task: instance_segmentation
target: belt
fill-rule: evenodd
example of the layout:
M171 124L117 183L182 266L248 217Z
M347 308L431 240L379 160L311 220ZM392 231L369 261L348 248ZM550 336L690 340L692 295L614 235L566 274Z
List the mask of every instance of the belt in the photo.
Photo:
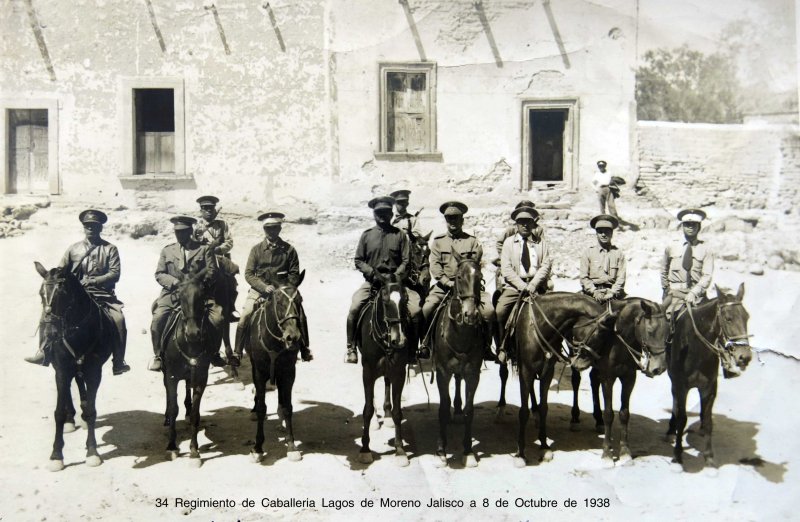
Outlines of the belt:
M535 277L533 276L529 276L527 277L521 277L521 279L525 282L529 282Z
M600 288L607 289L612 287L613 285L610 283L596 283L595 286L596 288Z

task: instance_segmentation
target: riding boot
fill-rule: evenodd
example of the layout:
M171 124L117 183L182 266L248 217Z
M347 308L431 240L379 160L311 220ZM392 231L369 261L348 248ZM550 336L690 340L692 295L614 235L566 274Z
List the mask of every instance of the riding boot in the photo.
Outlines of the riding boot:
M408 364L413 365L418 364L417 357L417 352L419 340L419 331L420 329L418 321L414 321L410 326L409 332L408 343Z
M358 357L354 342L355 334L355 324L356 318L351 316L354 314L349 314L347 318L346 330L347 334L346 363L357 364L358 362Z
M229 361L230 367L236 367L240 366L240 362L243 356L243 352L244 338L245 328L243 323L240 323L237 327L235 334L234 347L234 352L232 356Z
M492 327L491 323L483 322L482 334L483 338L483 360L488 361L497 361L497 357L493 351L491 346L492 342Z
M238 295L236 288L236 284L235 276L229 274L228 287L228 304L226 318L227 322L237 322L241 319L235 308L236 299Z
M25 357L24 359L25 361L33 364L45 366L49 366L50 362L50 358L47 350L40 346L35 355L30 357Z
M148 366L148 370L153 371L162 371L162 359L161 334L160 332L156 332L151 329L151 340L152 342L154 355L153 359Z
M494 339L495 344L497 348L497 354L496 359L499 364L505 364L508 358L507 353L505 347L502 342L502 337L499 330L500 330L499 324L492 324L492 335Z
M113 375L120 375L129 371L130 371L130 367L124 360L126 348L127 330L123 319L119 322L115 321L115 325L117 329L118 335L117 342L112 351L112 369Z
M417 359L431 359L430 341L431 329L426 329L427 324L424 317L420 317L419 325L420 329L419 342L419 347L417 351ZM425 331L425 335L421 335L423 331Z
M221 357L218 349L214 347L208 348L208 353L210 357L210 362L213 366L218 367L223 367L227 364L225 360Z

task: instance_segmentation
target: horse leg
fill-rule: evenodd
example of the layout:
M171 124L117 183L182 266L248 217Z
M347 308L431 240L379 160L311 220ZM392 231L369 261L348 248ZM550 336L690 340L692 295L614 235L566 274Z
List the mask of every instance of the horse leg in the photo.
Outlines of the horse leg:
M505 395L505 390L509 375L508 364L501 364L499 368L500 384L500 396L497 404L497 408L496 421L500 421L505 413L506 400Z
M403 467L408 466L409 462L407 455L403 447L402 426L402 420L403 418L401 406L401 398L404 385L405 364L396 364L396 368L392 373L391 396L393 405L391 413L395 431L394 445L395 447L395 461L397 465Z
M632 462L632 457L628 442L630 413L629 408L630 397L635 385L637 375L635 369L621 378L622 389L621 392L621 406L619 414L622 429L621 431L619 461L622 465Z
M573 403L571 411L571 416L570 427L571 431L577 431L579 422L580 411L578 403L578 395L581 379L581 375L579 371L573 368L571 370L571 381L573 396Z
M375 412L374 399L374 395L375 377L373 372L367 365L363 366L362 376L365 398L365 403L362 415L363 420L362 445L359 456L359 462L366 464L372 463L373 459L369 445L370 441L369 431L372 418Z
M525 435L526 425L531 412L526 406L528 402L533 383L533 379L530 370L524 366L520 366L519 372L520 400L518 436L518 447L517 452L514 457L514 463L516 467L523 467L527 465L527 460L525 454L525 448L526 444Z
M455 393L453 399L453 414L456 416L460 416L464 414L463 407L463 402L462 398L461 389L462 378L459 374L454 375L455 389Z
M450 420L450 411L451 401L449 391L450 374L446 374L441 370L437 368L436 373L436 380L440 398L439 413L439 438L438 438L436 455L439 459L436 465L445 466L447 463L447 455L446 451L447 439L447 425Z
M540 420L539 429L539 433L540 447L543 452L541 458L542 461L549 461L553 459L553 454L547 441L546 421L548 410L548 395L554 372L554 364L550 362L546 362L544 371L540 378L540 393L539 416Z
M190 456L190 461L193 466L198 467L202 464L200 457L198 439L198 435L200 420L200 406L203 393L206 385L203 383L199 383L193 387L192 408L190 417L191 427Z
M192 401L191 388L190 384L187 380L185 383L185 397L184 401L185 411L185 418L186 420L190 419L192 408Z
M711 468L715 468L716 466L714 459L712 440L713 422L712 413L717 391L717 382L716 380L700 390L701 410L701 423L704 433L704 447L702 453L705 461L705 465Z
M394 428L395 425L393 417L392 398L392 387L390 379L390 375L384 375L384 392L383 415L383 425L388 428Z
M301 453L297 448L295 444L292 419L293 415L292 396L292 390L296 374L295 362L288 362L278 378L279 405L281 409L286 427L287 458L291 461L298 461L302 458Z
M167 453L166 455L168 460L175 460L178 456L178 447L176 443L176 425L179 408L177 398L177 393L178 381L174 379L170 379L164 372L164 381L167 398L166 418L169 429L169 441L166 449Z
M255 403L252 413L255 413L257 425L255 443L253 448L250 453L251 459L254 463L259 463L264 456L263 445L265 439L264 430L264 422L267 410L265 400L267 375L265 375L259 370L259 366L257 362L252 360L252 370L253 382L255 389L255 395L254 399Z
M675 425L675 441L674 452L672 461L675 465L676 470L682 470L682 456L683 450L682 441L687 420L686 404L688 389L682 387L678 387L674 383L672 387L673 403L673 414Z
M477 467L477 461L472 448L472 425L474 417L474 402L475 394L479 381L479 369L472 374L467 374L464 379L465 385L465 405L464 414L463 465L466 467Z
M603 415L604 433L602 459L605 466L609 467L613 467L612 432L613 421L614 417L613 404L613 385L616 378L607 375L602 377L602 388L604 403Z
M48 466L49 471L60 471L64 469L63 454L63 450L64 442L63 438L64 424L68 416L67 401L71 402L70 389L72 377L65 376L63 372L56 370L57 402L54 412L55 428L55 434L53 448Z
M103 462L97 452L97 445L95 433L95 427L97 414L96 409L96 398L102 375L102 365L97 365L97 368L89 368L85 375L85 388L83 382L79 382L79 389L84 388L85 390L85 396L81 399L82 418L87 427L87 437L86 446L87 450L86 459L86 465L93 467L98 466Z
M530 384L530 388L529 392L530 394L530 411L535 428L538 428L539 422L539 409L536 397L534 382L533 379Z
M66 398L66 416L63 429L63 433L70 433L76 431L77 427L75 421L76 410L73 403L71 391ZM82 401L85 394L85 389L80 388L82 387L78 384L79 395ZM78 381L76 376L76 385Z
M592 368L590 372L590 382L592 394L593 408L593 417L595 420L595 429L596 433L604 433L604 426L603 413L600 404L600 388L601 382L596 369Z

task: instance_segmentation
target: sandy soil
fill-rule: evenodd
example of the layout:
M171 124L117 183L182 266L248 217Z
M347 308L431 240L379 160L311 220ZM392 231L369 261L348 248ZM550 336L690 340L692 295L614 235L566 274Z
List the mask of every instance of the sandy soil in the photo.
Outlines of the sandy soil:
M258 465L247 457L256 432L249 415L253 394L246 366L241 385L220 370L213 371L203 400L202 467L194 469L188 463L188 426L179 422L182 457L174 463L164 460L167 432L162 425L164 393L160 374L145 371L150 353L149 306L159 290L152 276L164 236L139 240L109 235L123 255L123 277L117 292L125 304L130 334L127 359L134 371L114 378L108 364L98 400L98 438L104 465L94 469L85 465L85 428L65 436L65 470L54 474L45 469L52 444L55 397L53 371L26 364L21 357L35 352L35 331L40 309L37 293L40 281L31 261L54 266L69 243L81 238L79 225L71 213L53 209L40 213L35 231L0 242L3 259L0 286L8 312L0 317L5 359L2 369L0 432L0 520L132 519L255 520L266 518L345 519L512 520L594 518L775 520L794 517L794 494L800 484L797 429L800 421L791 404L798 391L798 360L764 351L739 380L721 381L715 411L715 446L719 467L716 475L702 470L702 458L690 447L682 473L670 470L671 447L663 441L671 405L669 377L650 379L640 375L632 400L631 445L635 457L630 466L602 467L600 458L601 438L593 432L587 377L581 388L583 419L580 432L569 431L570 394L565 386L552 392L549 425L556 457L549 463L532 462L524 470L513 467L517 425L518 384L512 378L507 392L512 405L497 423L495 405L500 387L496 367L489 364L481 374L474 431L480 466L464 470L459 459L460 424L451 426L450 449L456 451L449 468L435 468L437 392L417 376L404 389L405 437L412 463L406 469L395 466L389 442L395 432L386 428L373 432L374 464L357 463L363 401L359 366L343 364L344 317L359 275L335 260L343 250L321 241L313 226L286 226L283 237L297 245L303 266L309 271L302 289L308 313L315 361L299 365L294 394L296 434L304 457L301 462L288 462L278 425L275 392L268 394L267 457ZM745 280L754 345L797 356L800 274L768 271L762 278L721 270L716 281L731 287ZM658 297L656 272L643 268L628 285L630 295ZM259 232L257 225L238 237L234 256L242 265ZM177 507L176 500L232 500L236 507ZM262 508L262 499L314 501L314 507ZM427 508L429 498L464 502L464 508ZM381 499L421 501L421 507L381 507ZM516 507L516 501L557 500L558 507ZM696 393L690 395L690 424L696 423L699 403ZM533 430L528 431L528 455L538 456ZM559 280L556 289L577 290L576 280ZM587 507L584 499L607 499L609 507ZM340 238L355 245L357 231ZM699 436L689 433L688 444L698 446ZM336 501L353 501L354 507L336 507ZM373 500L374 508L360 507L363 500ZM576 507L564 507L566 498L577 501ZM254 507L242 507L244 499L252 499Z

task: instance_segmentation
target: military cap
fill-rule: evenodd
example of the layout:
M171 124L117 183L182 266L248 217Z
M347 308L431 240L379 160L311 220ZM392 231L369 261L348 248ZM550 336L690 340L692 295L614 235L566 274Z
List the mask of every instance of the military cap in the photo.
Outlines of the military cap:
M601 214L594 217L590 220L590 225L593 229L606 228L614 229L618 228L619 224L619 220L614 216L605 214Z
M518 209L522 207L528 207L533 208L536 206L535 205L532 201L528 200L521 200L516 206L515 204L515 209Z
M516 221L523 219L528 219L535 220L539 218L539 212L532 207L526 206L521 206L516 208L511 215L512 220Z
M405 189L401 190L398 190L391 193L390 196L394 198L397 201L407 201L409 200L410 190L406 190Z
M380 197L376 197L369 201L368 205L370 209L377 210L391 209L395 203L395 198L388 196L382 196Z
M699 223L706 218L706 214L702 209L684 209L677 213L677 219L684 223L687 222L694 222Z
M597 161L597 166L600 167L606 167L607 165L606 161L602 160L598 160L600 161Z
M462 215L467 213L468 209L467 205L457 201L451 201L445 203L441 205L439 209L442 214L446 216L453 215Z
M83 224L90 223L97 223L102 224L106 223L107 219L107 215L99 210L93 209L89 209L82 211L79 215L79 219Z
M170 219L174 226L174 230L190 229L198 221L194 218L189 216L175 216Z
M195 201L202 207L205 206L215 206L219 202L219 198L209 195L205 195L207 196L202 196Z
M265 212L258 216L258 220L263 222L264 227L276 225L281 225L285 217L285 214L278 212Z

